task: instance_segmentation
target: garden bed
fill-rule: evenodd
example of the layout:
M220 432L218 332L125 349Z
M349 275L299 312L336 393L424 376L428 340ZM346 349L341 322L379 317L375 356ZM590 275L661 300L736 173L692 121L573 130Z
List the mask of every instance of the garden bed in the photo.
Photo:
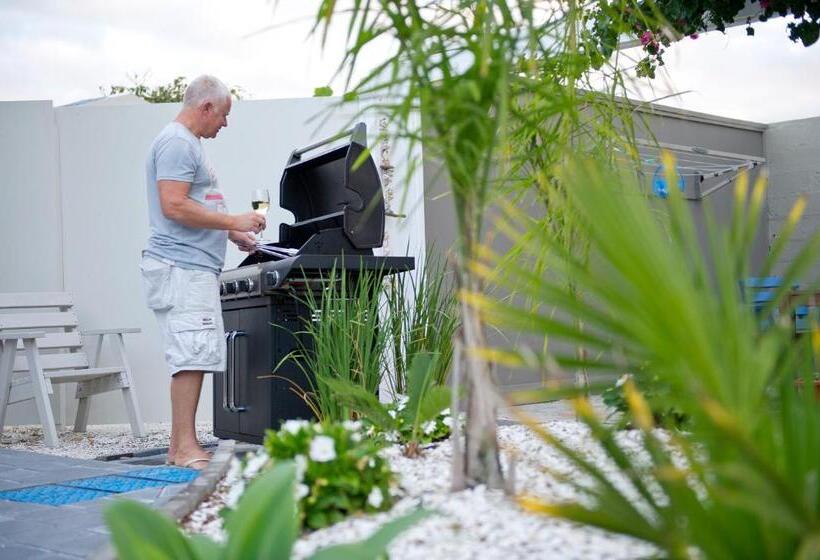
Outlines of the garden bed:
M518 558L632 558L649 556L656 552L653 548L634 540L524 511L513 500L501 493L480 487L456 493L449 492L451 476L451 444L447 440L426 450L422 457L414 459L404 457L399 446L392 446L381 452L398 476L397 503L389 512L354 516L327 528L303 534L296 544L294 558L303 558L328 545L356 541L367 537L387 521L421 506L439 513L421 522L396 539L390 548L390 558L397 559ZM576 497L571 488L544 473L544 468L564 474L572 473L571 466L524 426L501 426L498 435L504 449L502 461L506 468L511 455L519 456L515 470L516 491L555 501ZM219 511L237 490L223 479L215 493L182 522L187 532L207 534L218 541L224 538ZM597 462L604 462L582 424L572 421L551 421L545 425L564 442L589 454ZM622 432L619 441L624 449L637 454L641 436L636 432Z

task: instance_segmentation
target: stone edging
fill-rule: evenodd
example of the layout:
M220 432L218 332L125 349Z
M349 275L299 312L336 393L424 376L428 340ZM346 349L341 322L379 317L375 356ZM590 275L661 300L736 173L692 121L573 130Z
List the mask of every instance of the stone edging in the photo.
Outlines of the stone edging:
M214 492L218 483L226 474L235 451L235 440L220 440L211 460L198 477L177 493L166 498L160 498L151 506L178 522L194 511L199 504L209 495ZM117 556L110 542L88 557L94 560L116 560Z
M154 506L158 510L164 513L178 522L194 511L199 504L209 495L213 493L218 483L225 475L229 467L230 461L234 454L235 440L220 440L212 458L200 475L179 492L165 499L160 498Z

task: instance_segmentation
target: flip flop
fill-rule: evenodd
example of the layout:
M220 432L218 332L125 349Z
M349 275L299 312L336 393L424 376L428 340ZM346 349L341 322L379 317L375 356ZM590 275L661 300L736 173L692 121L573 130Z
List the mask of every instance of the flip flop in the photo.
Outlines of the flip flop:
M196 459L195 461L207 460L209 461L213 456L213 452L211 451L206 451L208 450L204 451L209 455L208 459L203 458L201 459ZM174 462L167 459L166 460L164 464L167 466L180 466L175 463Z

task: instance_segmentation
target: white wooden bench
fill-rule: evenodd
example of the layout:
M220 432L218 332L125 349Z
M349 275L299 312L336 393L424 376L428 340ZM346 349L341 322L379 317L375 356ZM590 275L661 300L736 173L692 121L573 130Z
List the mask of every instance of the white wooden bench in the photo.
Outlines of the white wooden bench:
M57 432L48 395L53 393L53 384L77 382L75 398L79 399L74 431L83 433L87 427L90 399L93 395L121 389L132 432L137 437L145 437L145 431L132 381L132 375L125 351L123 333L138 333L141 329L129 328L80 331L70 295L62 292L44 293L0 293L0 434L3 429L6 411L9 404L34 399L43 428L46 444L52 448L58 444ZM110 367L98 367L105 335L110 335L120 365ZM93 337L95 353L90 360L84 349L82 336Z

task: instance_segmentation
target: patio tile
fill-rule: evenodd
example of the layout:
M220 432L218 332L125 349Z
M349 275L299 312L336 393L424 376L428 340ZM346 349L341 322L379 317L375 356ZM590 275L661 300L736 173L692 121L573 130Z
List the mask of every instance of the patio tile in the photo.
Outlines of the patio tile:
M26 560L63 560L83 558L83 555L72 555L64 554L51 550L45 550L40 548L12 543L0 542L0 559L9 560L25 559Z

